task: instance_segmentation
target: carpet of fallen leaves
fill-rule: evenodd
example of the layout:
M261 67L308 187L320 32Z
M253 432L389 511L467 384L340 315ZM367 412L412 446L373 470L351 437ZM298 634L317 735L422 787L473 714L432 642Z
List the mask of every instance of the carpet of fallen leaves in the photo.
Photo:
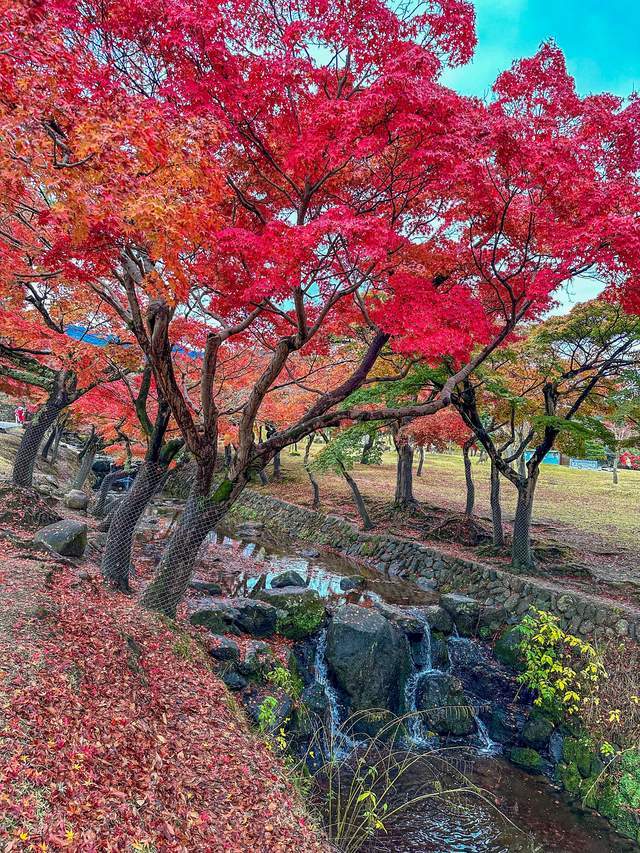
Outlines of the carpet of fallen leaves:
M326 849L273 755L250 731L233 699L209 667L208 659L195 637L138 609L135 600L112 593L101 584L97 571L57 565L29 556L6 541L0 541L0 849L7 851L136 851L152 853L175 851L262 851L313 853Z

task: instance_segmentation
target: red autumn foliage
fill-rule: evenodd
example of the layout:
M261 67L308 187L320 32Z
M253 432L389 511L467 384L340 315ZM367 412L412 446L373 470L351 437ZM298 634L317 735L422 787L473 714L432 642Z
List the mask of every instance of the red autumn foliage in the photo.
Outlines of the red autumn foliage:
M412 422L406 429L407 434L412 438L416 445L424 447L433 444L439 450L444 450L451 442L462 446L470 436L470 430L464 423L458 412L452 409L444 409L431 416L419 418Z

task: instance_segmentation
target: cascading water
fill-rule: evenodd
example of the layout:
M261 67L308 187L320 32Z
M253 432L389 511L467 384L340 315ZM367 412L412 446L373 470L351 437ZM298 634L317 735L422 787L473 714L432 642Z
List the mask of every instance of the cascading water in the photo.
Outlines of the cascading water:
M412 611L413 615L417 616L423 625L423 633L419 643L414 649L413 656L413 672L407 680L405 687L404 699L405 709L408 716L407 720L408 738L411 745L418 748L426 748L432 745L432 740L423 736L423 723L420 713L417 708L417 695L419 686L423 678L429 673L433 671L431 628L427 620L420 611Z
M479 754L485 756L490 756L498 754L502 751L502 746L492 740L485 724L479 716L479 703L472 701L471 705L476 726ZM455 623L453 632L448 641L450 648L458 645L467 648L472 646L472 640L460 636Z
M349 754L357 745L356 741L345 732L341 718L338 696L329 678L326 655L327 632L325 628L320 635L317 642L314 662L315 678L316 682L323 687L329 706L331 722L331 732L326 739L325 745L328 751L333 752L336 758L342 758Z

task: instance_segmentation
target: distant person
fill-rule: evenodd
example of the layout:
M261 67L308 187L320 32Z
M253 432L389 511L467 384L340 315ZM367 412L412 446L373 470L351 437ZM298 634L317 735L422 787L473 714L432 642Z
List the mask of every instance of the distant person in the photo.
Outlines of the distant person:
M18 405L15 410L15 422L18 424L24 424L26 417L26 408L22 405Z

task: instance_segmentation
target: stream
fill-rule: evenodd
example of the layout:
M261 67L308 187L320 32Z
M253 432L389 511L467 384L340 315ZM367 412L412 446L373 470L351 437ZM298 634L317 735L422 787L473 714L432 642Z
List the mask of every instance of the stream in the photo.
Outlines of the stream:
M528 775L502 757L500 745L492 742L476 708L474 712L476 728L463 745L457 746L466 778L483 792L483 796L464 793L452 801L429 800L407 810L365 848L370 853L574 853L631 853L639 848L613 831L603 818L574 804L544 776ZM213 533L210 541L256 561L256 574L225 571L224 561L208 562L206 548L200 562L208 578L221 583L227 595L246 595L265 573L267 587L275 574L294 569L331 604L380 602L417 607L439 601L436 592L378 572L332 554L294 543L274 542L258 528L253 531L245 527ZM346 754L358 745L340 726L345 714L331 682L324 657L325 631L315 647L315 680L325 688L339 749ZM415 696L421 679L435 673L431 634L427 627L422 640L412 648L413 670L405 686L405 707L415 708ZM453 635L448 639L450 666L464 668L468 655L475 655L482 644ZM421 752L439 744L417 716L410 721L407 749ZM420 787L420 761L403 782L411 791ZM344 591L344 578L350 578L358 587ZM489 654L486 647L479 650L485 656Z

